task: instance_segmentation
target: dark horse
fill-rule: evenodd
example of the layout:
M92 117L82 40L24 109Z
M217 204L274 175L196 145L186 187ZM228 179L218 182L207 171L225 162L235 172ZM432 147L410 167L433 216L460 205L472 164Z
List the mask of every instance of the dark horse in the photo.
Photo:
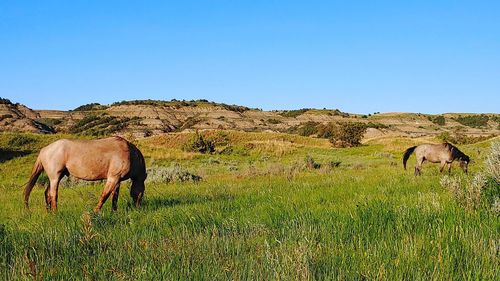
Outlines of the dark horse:
M138 148L126 140L120 137L111 137L97 140L75 140L61 139L41 149L35 164L29 181L25 188L24 195L24 206L28 209L29 197L33 187L42 171L46 172L50 182L45 191L47 210L57 210L58 188L59 183L62 178L70 175L80 179L92 181L106 179L106 184L99 201L94 211L99 212L108 197L112 194L112 209L116 211L120 185L120 181L131 179L132 183L130 193L136 206L140 205L145 189L144 181L147 177L144 158Z
M406 164L409 157L415 152L417 160L417 165L415 168L415 175L420 175L421 173L422 165L424 161L428 161L432 163L441 163L440 173L442 173L444 169L446 164L448 165L448 172L451 173L451 168L452 162L456 160L460 162L460 166L466 174L468 170L468 165L471 159L456 147L449 143L443 143L441 144L423 144L418 146L414 146L407 149L404 154L403 159L403 164L406 171Z

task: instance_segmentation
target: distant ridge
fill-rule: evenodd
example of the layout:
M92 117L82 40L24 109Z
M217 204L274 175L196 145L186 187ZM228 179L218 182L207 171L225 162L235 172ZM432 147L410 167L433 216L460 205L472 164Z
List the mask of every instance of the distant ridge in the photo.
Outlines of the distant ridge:
M457 133L476 136L493 135L500 135L500 114L484 114L450 113L434 115L415 113L376 113L367 115L347 113L337 109L315 109L309 108L294 110L282 110L264 111L260 109L214 102L204 99L187 101L174 99L169 101L157 100L141 100L121 101L106 105L95 103L86 104L69 111L51 110L34 110L4 98L0 98L0 131L44 133L53 133L57 132L89 135L93 136L120 135L132 135L136 138L172 132L215 129L247 131L269 131L293 133L307 135L314 132L314 126L331 122L362 122L368 127L366 138L382 136L399 136L416 137L436 135L446 133L450 134Z

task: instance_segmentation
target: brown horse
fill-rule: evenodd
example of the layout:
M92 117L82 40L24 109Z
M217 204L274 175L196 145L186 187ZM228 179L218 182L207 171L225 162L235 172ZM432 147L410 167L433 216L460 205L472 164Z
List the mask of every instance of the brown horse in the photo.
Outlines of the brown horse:
M451 173L451 168L452 162L456 160L460 162L460 166L466 174L467 173L470 160L469 156L468 156L463 153L456 147L451 144L447 143L440 144L424 144L417 146L411 147L406 150L403 157L403 163L405 171L406 169L406 164L409 157L415 152L417 160L417 165L415 168L415 176L419 175L421 174L422 164L426 161L433 163L441 163L440 173L442 173L446 165L448 165L448 172Z
M61 139L41 149L24 192L25 207L28 208L30 194L40 174L45 170L50 182L46 189L45 195L47 210L57 210L58 192L58 186L62 177L70 175L80 179L93 181L106 179L106 184L99 201L94 211L99 212L108 197L112 194L112 209L116 211L120 185L122 180L131 179L132 183L130 194L136 206L140 205L145 189L144 181L147 177L144 158L138 148L126 140L120 137L112 137L98 140L75 140Z

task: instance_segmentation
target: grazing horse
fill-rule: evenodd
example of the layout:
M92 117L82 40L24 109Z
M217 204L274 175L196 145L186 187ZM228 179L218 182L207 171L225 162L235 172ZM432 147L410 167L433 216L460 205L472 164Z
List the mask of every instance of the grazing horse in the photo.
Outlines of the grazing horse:
M50 182L46 189L45 195L47 210L57 210L58 192L58 186L62 177L70 175L80 179L93 181L106 179L106 184L94 211L99 212L108 197L112 194L112 209L116 211L120 185L123 180L131 179L132 183L130 193L135 205L139 206L144 194L145 187L144 182L147 177L144 158L138 148L126 140L120 137L112 137L98 140L75 140L63 139L56 141L41 149L24 192L24 199L25 207L28 208L30 194L40 174L45 170Z
M441 165L440 172L442 173L446 165L448 165L448 172L451 173L451 168L452 162L456 160L460 162L460 166L466 174L468 171L468 165L471 159L456 147L451 144L447 143L443 143L441 144L423 144L418 146L414 146L407 149L404 154L403 159L403 166L406 171L406 164L409 157L415 152L417 161L417 165L415 168L415 176L420 175L421 173L422 165L424 161L428 161L432 163L440 163Z

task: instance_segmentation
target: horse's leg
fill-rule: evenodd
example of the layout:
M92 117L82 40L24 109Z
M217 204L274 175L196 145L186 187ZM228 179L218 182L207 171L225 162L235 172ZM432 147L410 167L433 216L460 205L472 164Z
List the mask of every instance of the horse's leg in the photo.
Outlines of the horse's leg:
M106 184L104 189L101 194L101 196L97 205L94 210L94 212L99 213L103 205L104 204L119 182L119 179L114 177L109 177L106 182Z
M450 174L451 176L452 162L449 162L448 165L448 174Z
M444 161L441 162L440 173L442 174L447 163Z
M50 184L47 184L44 194L45 196L46 208L47 212L49 212L51 208L51 200L49 198L49 194Z
M425 160L426 159L422 157L418 157L420 158L417 158L417 164L415 168L415 176L421 175L421 171L422 165Z
M60 175L57 175L57 177L50 179L50 185L48 193L48 201L50 202L50 206L52 211L57 211L58 191L58 187L60 179Z
M115 211L117 210L117 205L119 196L120 184L119 182L114 189L112 193L112 210Z

